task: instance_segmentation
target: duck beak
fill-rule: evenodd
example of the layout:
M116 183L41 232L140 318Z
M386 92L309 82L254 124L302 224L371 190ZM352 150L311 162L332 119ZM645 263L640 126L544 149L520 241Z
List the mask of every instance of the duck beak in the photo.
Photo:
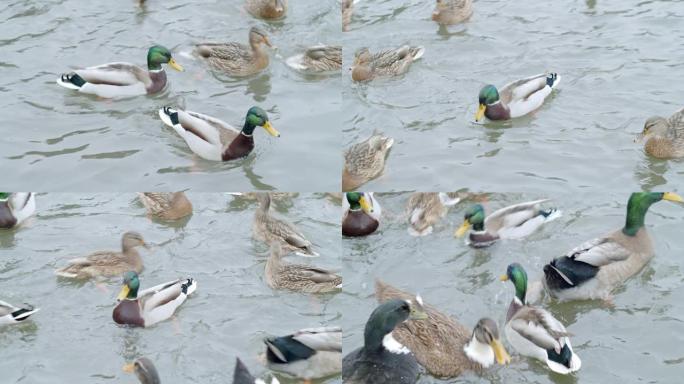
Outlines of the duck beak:
M124 285L121 290L117 298L118 301L122 301L123 300L128 296L130 289L128 286L129 285Z
M421 308L419 308L415 305L411 305L410 316L409 318L412 320L424 320L428 318L428 316L426 312Z
M493 339L490 345L493 350L498 364L503 365L507 364L512 360L506 350L498 339Z
M266 38L264 35L263 39L264 43L269 47L273 48L273 47L270 41L267 36Z
M471 225L469 221L469 220L466 219L460 227L456 230L455 235L455 236L459 238L461 237L470 229Z
M663 200L665 200L675 202L684 203L684 199L680 196L677 194L670 192L665 192L663 196Z
M276 137L280 137L280 133L271 125L270 121L266 121L262 127L272 136Z
M501 281L508 281L509 279L507 274L503 274L505 275L501 275L499 279Z
M184 72L184 68L179 64L175 61L176 60L172 58L168 61L168 65L172 68L180 72Z
M475 119L476 122L481 120L483 117L487 108L485 104L479 104L478 111L476 112Z
M364 212L365 211L367 213L372 213L373 211L372 205L371 204L368 199L367 200L365 196L362 196L359 200L359 202Z
M134 371L135 366L134 363L127 363L129 364L125 364L122 368L123 371L127 373L133 373Z

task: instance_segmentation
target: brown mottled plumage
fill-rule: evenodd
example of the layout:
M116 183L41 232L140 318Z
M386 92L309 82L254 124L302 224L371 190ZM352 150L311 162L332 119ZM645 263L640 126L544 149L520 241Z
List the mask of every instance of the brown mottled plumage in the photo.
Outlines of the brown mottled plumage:
M384 169L386 156L394 141L393 139L379 134L375 134L364 141L352 145L345 153L345 163L342 178L342 191L352 191L365 183L381 175Z
M343 0L341 4L342 14L342 31L345 32L349 30L349 25L351 22L353 11L353 6L354 0Z
M399 48L381 51L373 54L366 48L362 48L356 52L354 63L352 67L352 78L354 81L361 82L369 81L381 77L391 77L401 75L407 72L413 62L421 57L425 51L423 47L405 45Z
M154 216L158 217L163 220L177 220L192 214L192 205L191 203L183 192L175 192L171 193L163 192L142 192L137 195L147 210L148 214Z
M287 0L247 0L245 4L245 9L254 16L265 19L279 19L285 16L287 9Z
M433 226L445 216L448 210L448 205L455 205L460 199L457 193L444 193L442 198L442 193L432 192L418 192L411 195L407 204L406 210L410 227L409 232L414 235L422 236L431 232ZM452 199L449 201L443 201L443 200Z
M139 246L147 247L142 235L136 232L125 232L122 237L122 248L121 252L107 251L96 252L85 257L69 260L69 265L56 271L56 274L63 277L81 279L86 279L99 276L106 277L120 276L128 271L134 271L140 273L143 268L142 258L136 249Z
M420 364L432 375L436 377L456 377L467 371L482 372L484 368L480 363L472 360L465 354L464 347L473 339L473 332L458 322L429 305L421 304L428 316L426 320L405 322L395 328L393 334L397 341L404 345L413 353ZM375 292L377 300L381 303L394 299L410 300L416 306L416 296L403 291L376 279ZM498 328L490 319L492 331L498 340Z
M679 158L684 157L684 109L678 111L666 119L659 116L650 117L645 123L643 130L638 139L645 141L644 149L650 155L657 158Z
M270 208L271 198L268 193L260 193L256 196L260 204L255 213L253 228L253 234L256 239L268 244L278 243L282 246L284 250L296 252L305 255L317 256L317 253L313 251L311 242L305 238L295 225L283 219L275 217L270 214Z
M260 72L269 65L269 57L268 53L262 44L266 44L271 48L271 44L265 32L257 27L251 27L249 34L249 46L237 42L221 43L203 43L196 46L198 54L205 59L215 69L226 73L231 76L242 77L253 75Z
M271 254L265 266L265 278L268 285L274 289L283 289L307 293L326 293L336 291L341 288L342 281L342 277L334 273L324 269L300 264L293 264L283 263L282 259L284 253L279 244L275 243L271 248Z
M342 66L342 46L337 46L319 45L307 48L304 53L295 55L287 59L286 62L291 68L304 73L317 73L336 72L341 70Z
M449 25L459 23L468 19L473 14L472 0L437 0L435 8L432 14L432 20L433 20L440 24Z

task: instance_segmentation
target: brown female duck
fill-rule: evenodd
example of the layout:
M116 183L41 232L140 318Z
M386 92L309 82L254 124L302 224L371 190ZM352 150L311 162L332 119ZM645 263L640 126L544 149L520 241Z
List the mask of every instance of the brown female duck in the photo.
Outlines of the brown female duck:
M372 179L379 177L384 171L385 160L388 153L394 142L392 138L384 136L380 134L375 134L361 142L354 144L346 150L344 155L345 163L342 175L342 191L350 191L355 189Z
M247 0L245 4L245 9L254 16L264 19L276 20L284 17L287 11L287 0Z
M271 196L267 193L258 193L258 198L260 205L256 210L253 225L253 234L256 239L271 245L278 242L285 251L291 251L303 256L319 256L312 248L312 243L308 240L304 236L295 225L283 219L278 218L270 214Z
M164 220L174 221L192 214L192 204L183 192L175 192L171 193L161 192L144 192L138 193L138 197L147 210L148 214Z
M679 158L684 157L684 109L678 111L666 119L659 116L655 116L651 117L646 121L642 132L637 139L645 142L644 149L650 155L657 158Z
M249 33L249 46L237 42L221 43L203 43L196 46L197 52L202 58L206 59L210 66L217 70L224 72L231 76L238 77L244 77L253 75L260 72L269 65L269 56L262 44L272 47L266 33L262 30L253 26Z
M368 48L362 48L356 52L354 63L352 67L352 80L359 82L366 82L381 77L392 77L402 75L408 71L412 63L422 57L424 53L423 47L405 45L399 48L381 51L374 54L371 53Z
M292 264L284 263L282 259L285 255L279 243L274 243L271 247L271 253L265 267L265 279L268 285L274 289L281 289L299 292L310 293L327 293L337 291L341 289L342 277L330 271L320 268L299 264Z
M468 19L473 14L472 0L437 0L435 8L432 14L432 19L438 23L444 25L449 25L462 22Z

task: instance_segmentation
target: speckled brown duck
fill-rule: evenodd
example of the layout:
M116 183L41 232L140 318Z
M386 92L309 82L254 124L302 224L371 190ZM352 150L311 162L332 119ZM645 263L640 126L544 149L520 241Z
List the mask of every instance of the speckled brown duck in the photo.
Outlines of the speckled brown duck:
M295 225L284 219L273 216L270 211L271 198L269 193L260 193L256 196L260 204L255 212L253 224L253 234L256 239L265 243L271 246L275 243L279 243L283 250L296 253L303 256L318 256L318 253L314 252L312 244Z
M392 138L379 134L375 134L361 142L354 144L345 151L344 158L345 161L342 176L342 191L352 191L371 180L380 176L383 172L387 155L394 142Z
M424 53L424 47L403 45L404 46L394 49L385 50L372 54L368 48L362 48L356 52L354 62L352 68L352 80L359 82L366 82L378 78L387 78L402 75L408 71L412 63L422 57Z
M183 218L192 214L193 208L191 203L184 192L143 192L138 194L139 199L145 207L149 215L165 220L171 221Z
M271 20L276 20L285 17L288 5L288 0L245 0L245 9L254 16L259 18Z
M645 142L644 147L645 151L651 156L664 159L671 158L679 158L684 157L684 109L676 112L667 119L659 116L655 116L651 117L646 121L642 132L637 139Z
M202 43L196 45L196 50L200 57L204 58L209 64L214 69L235 77L244 77L256 74L268 67L269 63L269 56L264 45L271 47L271 44L266 33L260 28L252 27L249 32L249 45L245 45L237 42L221 43Z
M432 20L436 21L438 24L447 25L457 24L470 18L473 12L472 0L437 0L436 5L432 13Z

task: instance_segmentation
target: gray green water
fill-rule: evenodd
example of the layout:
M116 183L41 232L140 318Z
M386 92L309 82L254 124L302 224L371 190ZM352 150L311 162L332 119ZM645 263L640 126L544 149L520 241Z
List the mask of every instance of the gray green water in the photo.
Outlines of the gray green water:
M144 355L154 362L164 383L231 383L235 357L240 356L254 375L266 373L257 356L264 351L263 337L271 335L286 335L303 327L339 325L341 316L336 295L312 296L271 290L262 279L268 248L251 238L251 224L256 203L224 194L188 193L196 211L188 221L172 225L151 221L133 194L88 194L50 193L37 195L38 214L17 231L0 231L0 284L3 300L16 304L26 302L42 308L29 322L0 329L0 365L5 383L136 383L136 378L121 371L123 363ZM71 258L84 256L94 251L120 249L120 235L127 230L137 230L152 246L150 251L141 250L145 266L141 279L142 288L182 277L195 277L199 288L182 306L172 319L145 329L118 328L111 318L121 279L115 279L99 287L92 283L75 283L57 278L53 271ZM295 223L317 246L321 257L314 259L291 258L293 262L311 262L326 268L340 269L339 202L320 195L300 194L298 198L274 205L278 214ZM325 383L341 383L338 378Z
M299 1L284 21L271 23L255 20L242 9L242 1L225 2L176 0L150 1L141 9L133 0L94 2L78 0L9 0L0 5L0 40L2 77L0 83L0 124L3 128L0 150L3 184L15 190L76 191L119 191L193 188L203 191L250 190L265 189L323 191L339 189L339 180L328 176L331 169L341 170L339 113L340 109L339 76L316 78L302 76L285 65L284 58L299 52L305 46L339 41L340 19L335 1ZM183 140L158 119L157 110L165 105L176 105L217 117L240 128L251 105L261 105L269 114L274 125L283 135L273 139L260 129L255 134L256 149L248 158L225 164L209 162L195 157ZM112 101L102 100L65 89L55 84L55 78L72 68L123 60L144 66L148 47L155 44L166 45L185 68L183 73L167 70L170 86L160 95ZM186 57L195 43L209 41L246 43L249 26L261 26L279 49L272 53L269 69L255 77L238 80L212 73L202 62Z

